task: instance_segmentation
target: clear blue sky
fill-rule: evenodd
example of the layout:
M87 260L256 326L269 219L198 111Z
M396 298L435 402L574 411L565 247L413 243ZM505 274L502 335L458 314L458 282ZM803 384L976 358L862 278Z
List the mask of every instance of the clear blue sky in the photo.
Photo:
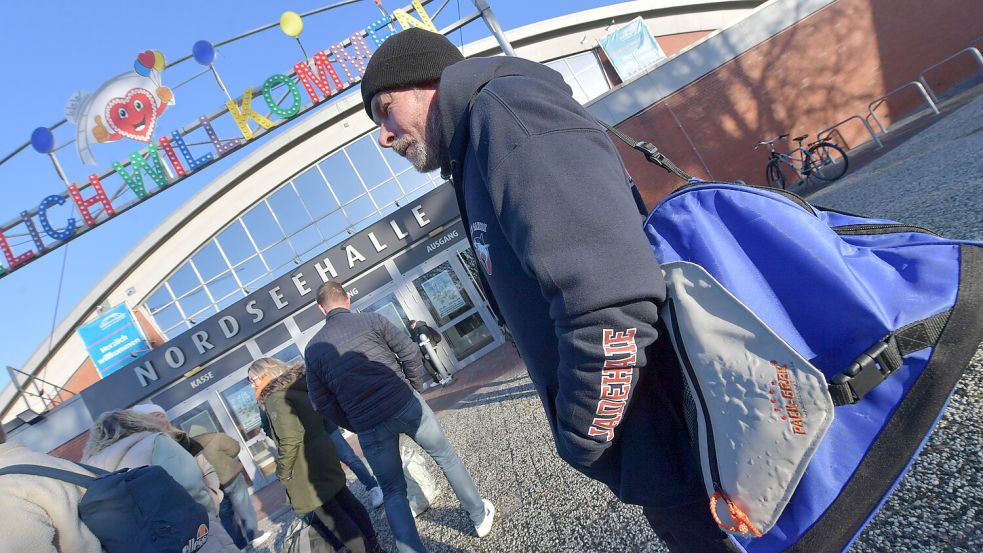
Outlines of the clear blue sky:
M185 56L197 40L221 41L276 21L283 11L307 12L336 2L305 0L288 2L179 1L159 4L137 4L102 1L74 2L15 2L4 7L6 30L0 34L0 65L7 84L0 88L3 131L0 135L0 157L4 157L26 141L35 127L51 125L63 118L66 101L76 90L95 90L103 81L131 69L137 54L149 49L161 51L169 61ZM257 145L252 145L102 225L65 246L0 280L0 310L3 314L0 363L20 368L39 346L46 347L53 320L61 321L120 259L167 216ZM232 95L237 97L246 87L258 85L269 75L288 72L302 56L296 42L274 29L221 48L215 64ZM45 196L65 190L47 157L28 149L0 167L0 221L14 219L21 210L34 208ZM301 38L308 53L325 48L380 17L372 0L366 0L307 18ZM176 104L160 117L157 135L177 129L220 107L225 100L213 79L205 76L175 91ZM505 31L533 22L617 2L613 0L571 0L557 1L489 0ZM141 144L124 139L117 144L95 146L98 167L81 166L73 144L56 153L71 181L82 184L90 173L103 171ZM436 21L438 29L475 10L471 0L450 0ZM190 60L164 72L163 83L172 86L203 68ZM469 42L488 35L486 27L478 21L451 35L455 43ZM74 136L74 125L66 124L55 131L56 142L62 145ZM389 12L409 1L383 0ZM431 14L443 3L439 0L426 6ZM0 386L8 381L7 371L0 371ZM64 260L64 282L57 298Z

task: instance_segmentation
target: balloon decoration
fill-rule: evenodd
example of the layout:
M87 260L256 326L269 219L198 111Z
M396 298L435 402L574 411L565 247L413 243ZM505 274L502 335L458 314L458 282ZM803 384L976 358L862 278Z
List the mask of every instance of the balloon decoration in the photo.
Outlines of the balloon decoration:
M134 65L134 70L139 76L148 77L152 71L160 72L164 69L166 62L162 53L156 50L147 50L138 55Z
M49 154L54 148L54 135L47 127L38 127L31 133L31 142L32 146L38 153L45 154Z
M192 46L192 54L194 58L200 65L207 66L211 65L215 59L216 55L214 47L210 42L203 40L199 40Z
M280 18L279 25L283 33L288 36L296 38L300 35L303 29L303 22L300 16L296 12L290 11L285 11Z

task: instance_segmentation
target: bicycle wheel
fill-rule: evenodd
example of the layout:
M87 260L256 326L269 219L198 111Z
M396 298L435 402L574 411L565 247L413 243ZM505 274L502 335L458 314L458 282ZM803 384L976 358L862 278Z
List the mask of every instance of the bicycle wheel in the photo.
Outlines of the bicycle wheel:
M818 179L826 181L833 181L843 176L847 170L848 166L848 158L843 150L837 145L827 142L821 142L809 148L808 151L812 159L813 169L813 173Z
M773 159L766 165L766 183L774 187L779 188L784 190L786 187L786 180L777 159Z

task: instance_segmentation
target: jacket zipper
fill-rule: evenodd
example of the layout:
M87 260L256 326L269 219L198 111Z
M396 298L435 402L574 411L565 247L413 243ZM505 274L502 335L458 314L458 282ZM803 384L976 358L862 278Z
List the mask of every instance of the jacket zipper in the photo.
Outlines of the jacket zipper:
M934 236L941 236L936 233L928 229L912 225L887 223L885 224L860 224L835 226L830 228L839 235L852 235L902 233L917 233L928 234Z
M705 430L707 437L707 452L711 481L715 492L723 492L722 488L715 450L715 445L708 407L696 376L695 370L692 366L686 353L685 346L678 328L676 312L673 300L669 298L667 302L671 316L673 320L672 330L681 361L688 375L697 396L696 400L699 404L702 411L705 423Z

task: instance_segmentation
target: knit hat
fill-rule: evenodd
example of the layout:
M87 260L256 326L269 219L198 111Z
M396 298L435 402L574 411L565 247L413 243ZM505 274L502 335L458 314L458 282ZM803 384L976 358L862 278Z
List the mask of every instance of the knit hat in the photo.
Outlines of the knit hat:
M437 81L446 67L465 59L457 47L442 35L414 27L398 33L387 39L373 54L370 59L361 81L361 92L366 113L372 118L371 103L374 96L381 91Z
M130 410L143 414L147 415L151 415L157 413L161 414L166 416L166 411L160 406L156 404L152 403L148 403L144 404L141 404L130 407Z

